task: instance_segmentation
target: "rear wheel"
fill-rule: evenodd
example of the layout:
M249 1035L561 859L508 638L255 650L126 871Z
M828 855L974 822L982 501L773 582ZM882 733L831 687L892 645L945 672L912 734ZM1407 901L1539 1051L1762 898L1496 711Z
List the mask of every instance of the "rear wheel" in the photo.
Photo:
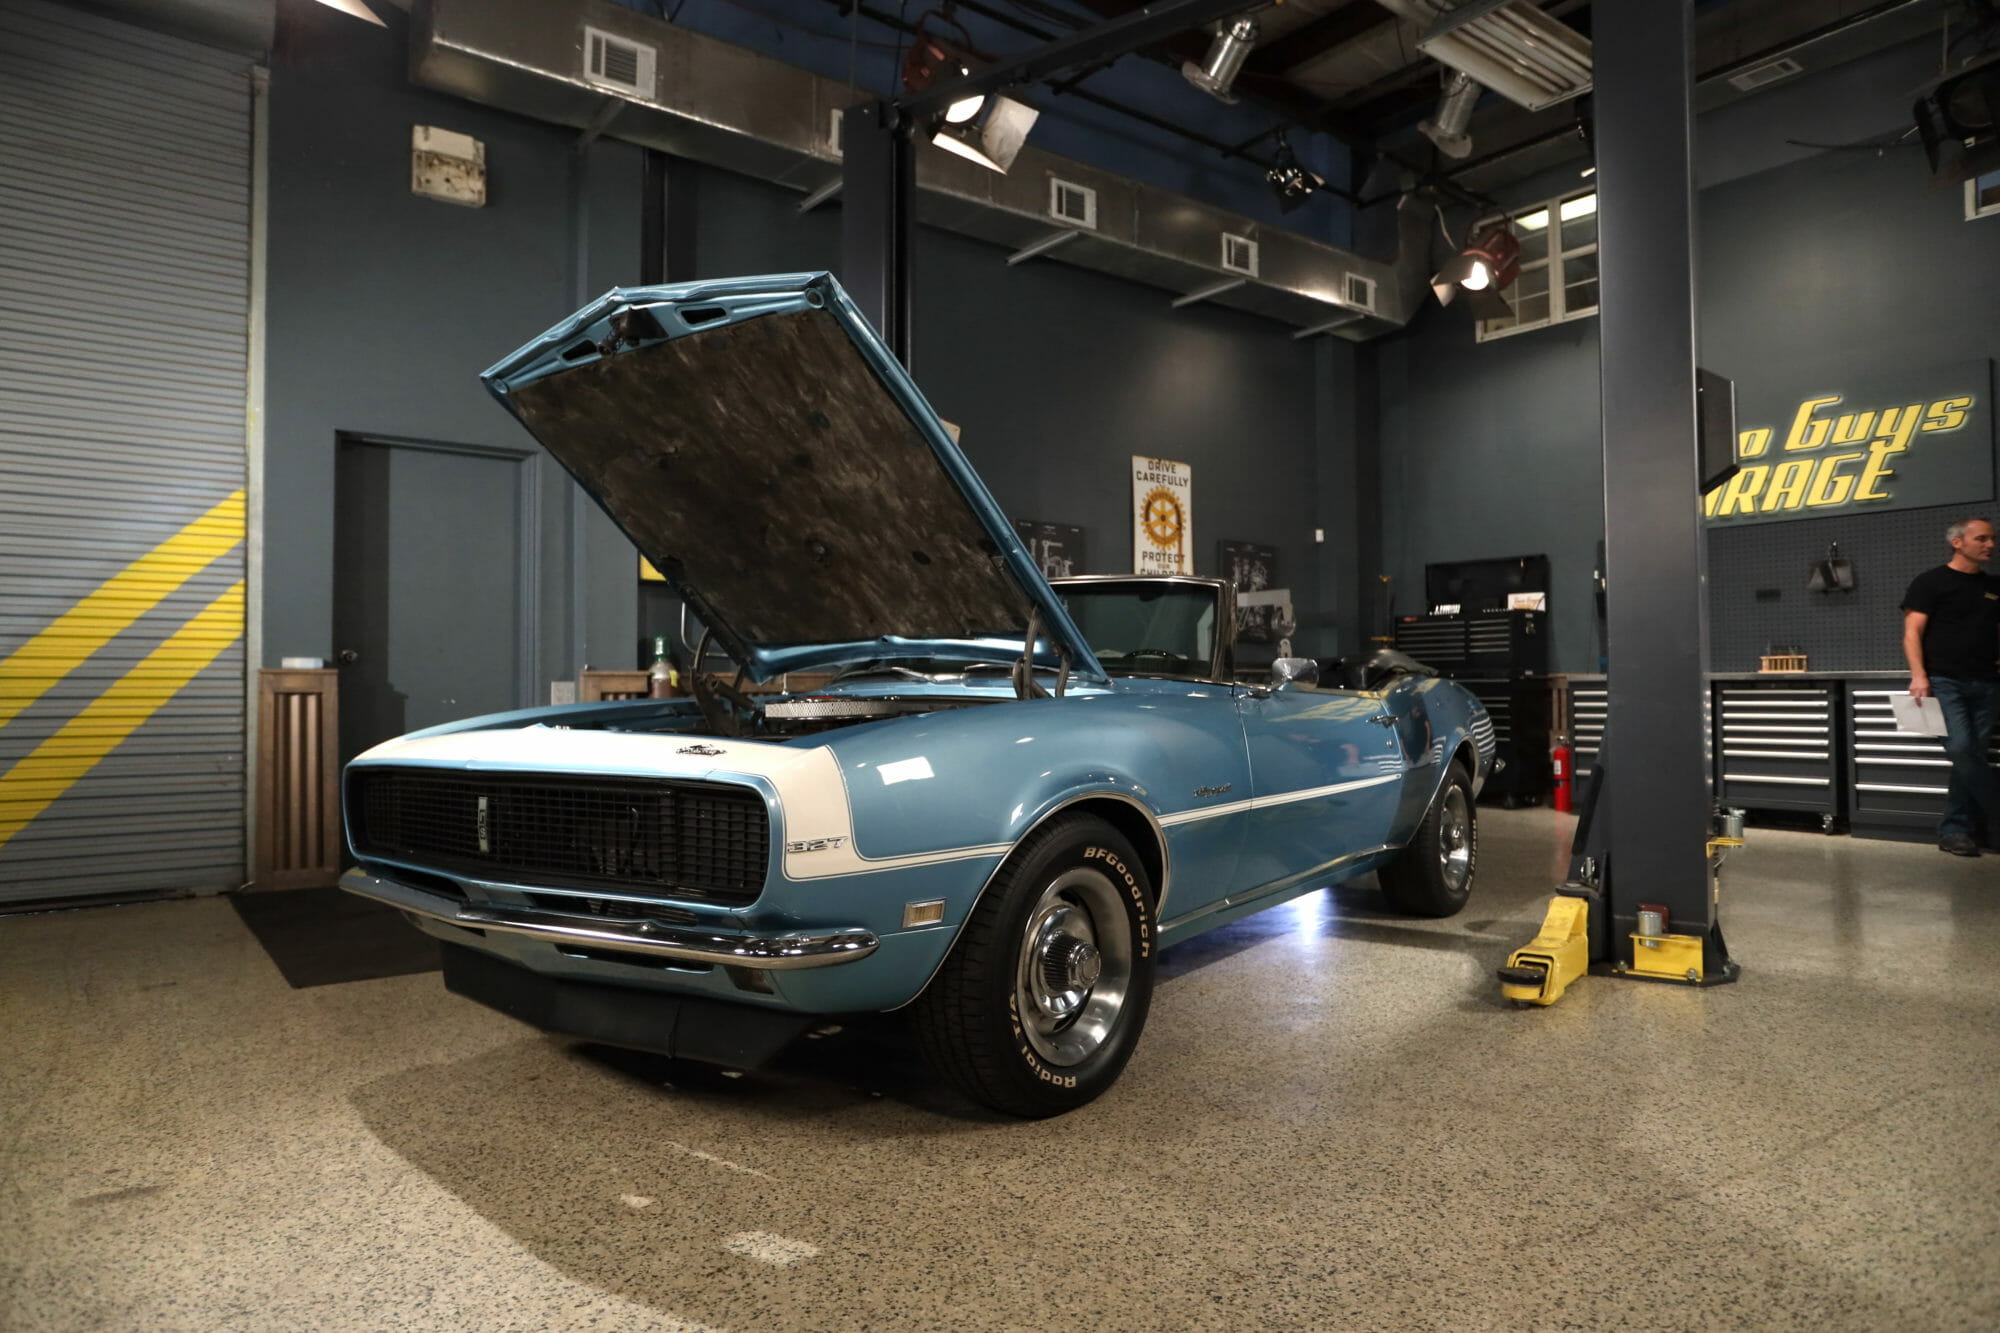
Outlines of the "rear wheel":
M1477 861L1477 826L1471 779L1463 765L1454 761L1436 798L1409 844L1397 859L1379 870L1378 877L1391 907L1398 911L1415 916L1448 917L1462 910L1469 897Z
M912 1009L915 1029L931 1063L965 1094L992 1108L1022 1117L1047 1117L1086 1104L1115 1083L1137 1043L1150 1005L1155 943L1150 880L1128 840L1092 815L1059 816L1019 846L972 912L941 969Z

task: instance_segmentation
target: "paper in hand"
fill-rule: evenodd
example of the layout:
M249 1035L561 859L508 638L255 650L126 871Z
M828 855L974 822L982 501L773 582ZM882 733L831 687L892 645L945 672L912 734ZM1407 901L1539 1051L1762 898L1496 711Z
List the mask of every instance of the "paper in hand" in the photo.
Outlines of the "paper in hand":
M1904 732L1939 737L1946 735L1946 728L1940 704L1934 696L1918 699L1907 693L1891 693L1889 699L1898 729Z

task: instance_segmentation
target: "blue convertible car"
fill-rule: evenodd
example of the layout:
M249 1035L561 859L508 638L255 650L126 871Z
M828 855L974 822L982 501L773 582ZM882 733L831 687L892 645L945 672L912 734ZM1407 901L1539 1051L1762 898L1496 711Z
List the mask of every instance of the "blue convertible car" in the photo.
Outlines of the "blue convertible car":
M1284 658L1269 678L1237 679L1232 589L1211 578L1114 576L1046 582L932 410L833 280L822 273L614 291L487 372L488 387L604 507L706 625L708 644L739 666L735 686L697 676L695 698L553 707L472 719L405 736L357 757L344 776L351 891L398 907L442 943L447 986L554 1033L736 1066L754 1066L827 1016L904 1009L940 1072L981 1103L1023 1116L1051 1115L1087 1102L1115 1081L1140 1039L1160 949L1291 896L1373 872L1395 908L1440 917L1464 906L1477 860L1474 798L1494 763L1491 725L1471 694L1391 654L1318 684L1312 662ZM835 673L812 692L753 694L742 687L793 672Z

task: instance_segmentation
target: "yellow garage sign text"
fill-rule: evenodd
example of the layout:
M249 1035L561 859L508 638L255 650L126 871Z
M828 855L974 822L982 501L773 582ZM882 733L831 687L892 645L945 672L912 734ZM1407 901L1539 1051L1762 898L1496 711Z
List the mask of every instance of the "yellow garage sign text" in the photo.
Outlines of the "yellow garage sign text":
M1723 518L1808 512L1892 501L1898 458L1920 444L1923 435L1960 431L1978 400L1972 394L1870 409L1840 411L1841 395L1827 395L1799 401L1781 443L1773 429L1764 427L1741 431L1736 454L1743 467L1728 483L1707 494L1704 507L1708 518Z

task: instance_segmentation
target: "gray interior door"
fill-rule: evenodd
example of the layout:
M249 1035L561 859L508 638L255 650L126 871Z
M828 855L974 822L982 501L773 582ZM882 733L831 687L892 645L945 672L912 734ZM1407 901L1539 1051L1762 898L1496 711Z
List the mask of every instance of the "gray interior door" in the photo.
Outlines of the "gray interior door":
M529 704L531 607L533 468L527 453L425 442L342 437L336 472L335 647L340 668L341 761L408 730Z

